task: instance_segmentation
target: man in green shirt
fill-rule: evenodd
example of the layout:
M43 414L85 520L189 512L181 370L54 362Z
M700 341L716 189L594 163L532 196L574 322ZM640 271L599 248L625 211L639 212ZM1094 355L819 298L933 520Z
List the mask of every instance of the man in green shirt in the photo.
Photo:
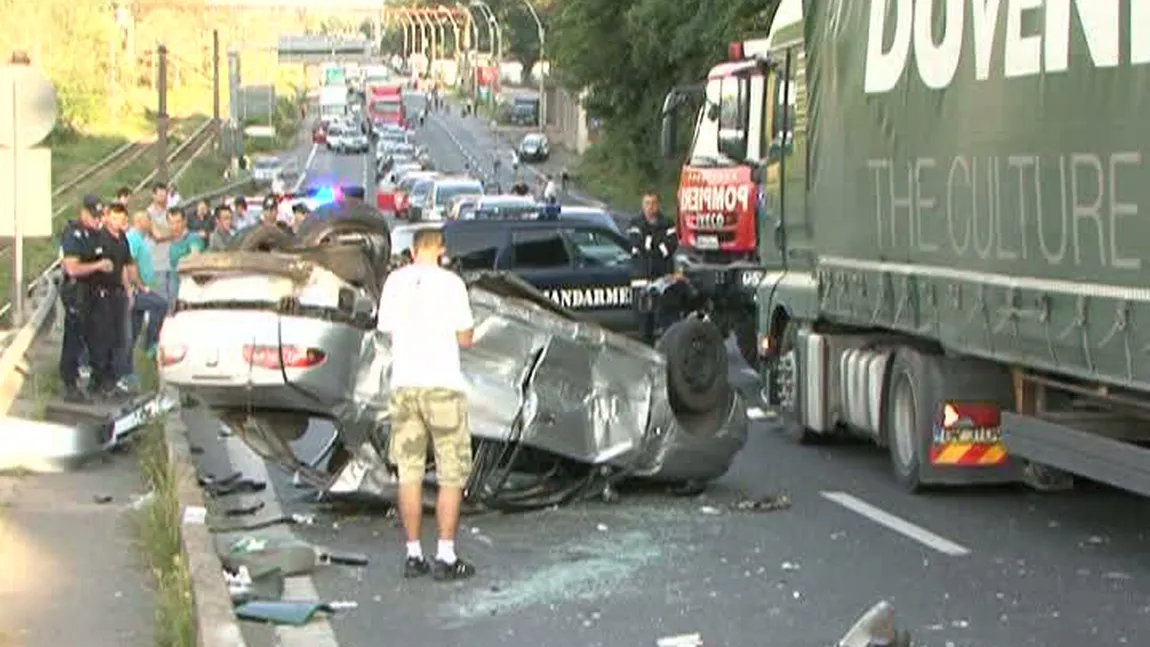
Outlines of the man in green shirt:
M202 252L204 248L203 239L189 231L185 215L181 210L174 208L169 210L168 217L169 228L172 238L169 251L170 257L170 291L173 303L178 297L179 280L177 272L178 265L183 258Z

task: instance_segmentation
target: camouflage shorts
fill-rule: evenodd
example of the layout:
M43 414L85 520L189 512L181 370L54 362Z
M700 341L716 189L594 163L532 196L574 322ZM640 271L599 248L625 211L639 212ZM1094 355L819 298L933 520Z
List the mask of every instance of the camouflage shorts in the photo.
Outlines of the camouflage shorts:
M390 462L397 467L399 483L419 482L425 476L429 437L434 451L437 484L450 487L463 487L471 472L472 460L471 438L469 433L467 402L461 392L440 388L401 388L392 393L389 405L391 428L388 453Z

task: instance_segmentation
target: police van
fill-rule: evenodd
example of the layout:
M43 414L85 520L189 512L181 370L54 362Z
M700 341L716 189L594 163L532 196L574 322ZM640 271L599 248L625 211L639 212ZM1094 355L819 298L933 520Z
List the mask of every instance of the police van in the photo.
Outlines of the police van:
M499 270L513 272L532 284L557 304L614 331L629 334L638 332L637 320L632 308L630 244L622 235L596 222L578 219L552 220L453 220L401 225L393 229L391 237L393 255L409 251L416 231L435 227L444 231L449 261L463 271Z

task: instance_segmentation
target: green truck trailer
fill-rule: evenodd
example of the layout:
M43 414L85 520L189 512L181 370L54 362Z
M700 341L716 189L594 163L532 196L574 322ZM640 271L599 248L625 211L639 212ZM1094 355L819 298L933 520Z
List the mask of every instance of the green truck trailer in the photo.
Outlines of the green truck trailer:
M735 274L724 281L754 304L765 396L791 436L805 443L844 433L862 435L889 449L894 476L906 487L1021 481L1046 489L1067 488L1075 475L1150 496L1150 233L1150 168L1143 159L1150 135L1150 3L1139 0L782 0L767 38L732 44L731 57L708 75L680 197L680 225L712 220L735 231L753 217L757 259L731 258ZM752 183L759 197L753 208L722 213L723 200L700 200L698 195L722 195L723 184ZM673 91L664 114L665 144L671 141L680 91Z

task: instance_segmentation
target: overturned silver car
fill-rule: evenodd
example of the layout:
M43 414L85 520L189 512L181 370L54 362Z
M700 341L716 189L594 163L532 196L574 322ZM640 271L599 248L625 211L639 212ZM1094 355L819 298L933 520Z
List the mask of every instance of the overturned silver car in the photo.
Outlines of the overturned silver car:
M163 380L212 407L252 448L331 495L391 498L394 486L386 464L389 347L374 327L379 290L391 261L385 222L368 207L336 207L332 217L307 224L296 236L252 236L236 250L187 258L180 264L180 299L161 332L160 359ZM466 276L476 321L474 348L463 351L476 463L466 495L472 506L509 509L549 505L587 496L609 495L614 484L626 479L702 483L723 475L746 440L745 404L727 381L726 349L714 326L697 319L673 325L655 349L579 319L515 276L493 272ZM312 416L331 419L339 431L323 461L304 461L295 455L289 443L303 435Z

